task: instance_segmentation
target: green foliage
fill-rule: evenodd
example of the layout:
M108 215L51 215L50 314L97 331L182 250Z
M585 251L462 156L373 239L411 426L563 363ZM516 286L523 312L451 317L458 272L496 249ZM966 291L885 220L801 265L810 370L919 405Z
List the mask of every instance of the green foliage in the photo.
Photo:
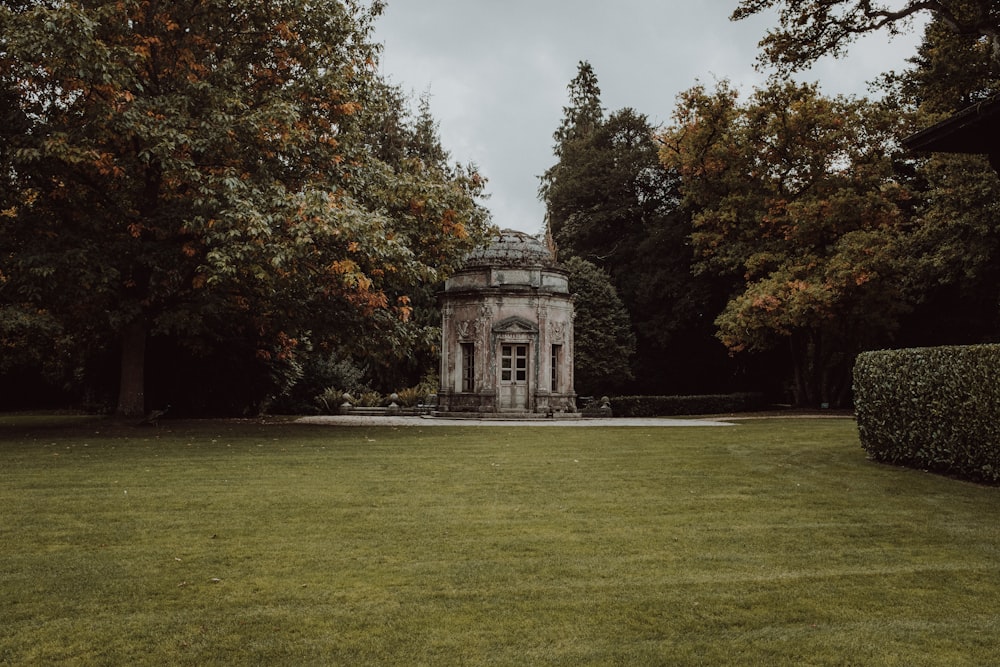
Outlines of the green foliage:
M59 321L46 311L24 304L4 305L0 302L0 348L4 353L0 355L0 374L19 367L38 366L56 373L61 363L67 361L59 356L59 341L66 335ZM4 282L2 274L0 274L0 288Z
M579 140L584 140L602 123L604 111L600 98L601 93L596 75L591 64L582 60L578 65L577 75L567 87L569 94L569 105L563 108L564 117L559 127L553 136L556 141L554 148L556 155L560 156L565 148Z
M343 403L345 394L351 396L349 402L353 405L360 405L360 399L370 403L374 394L376 405L381 395L372 390L367 379L368 372L354 360L341 354L334 354L318 358L307 372L306 381L296 388L294 395L299 395L307 388L321 382L323 389L312 395L312 409L319 409L321 414L337 414L339 406ZM285 406L284 412L302 414L307 414L312 411L297 403Z
M367 370L342 351L333 353L313 350L297 355L297 359L302 359L300 376L288 391L277 395L266 411L271 414L311 414L317 409L317 396L326 393L332 388L340 388L338 395L346 391L358 392L368 389Z
M922 41L910 62L912 66L901 73L891 72L883 76L889 93L923 113L932 115L926 119L930 125L934 114L949 114L990 97L1000 89L1000 70L992 66L988 43L972 34L956 34L953 29L939 19L927 23Z
M596 123L589 131L564 144L558 154L559 162L547 172L543 189L550 230L561 252L588 260L609 271L622 269L622 265L632 260L638 244L650 233L666 224L677 203L673 177L659 164L653 129L646 118L631 109L623 109Z
M997 230L996 220L1000 217L1000 180L982 157L956 154L934 154L920 164L918 172L922 188L919 194L921 224L907 236L908 250L918 256L925 257L931 266L938 268L933 274L935 280L945 283L978 281L988 272L1000 253L1000 234Z
M899 153L898 136L906 131L905 118L893 109L860 99L823 97L815 86L773 80L743 104L726 81L711 93L698 85L680 96L673 125L662 134L664 164L680 172L686 205L694 211L692 242L699 257L696 272L729 275L740 285L716 320L719 338L732 353L789 348L795 365L794 392L798 405L845 403L853 354L891 336L909 305L903 279L913 268L899 244L908 222L901 206L910 195L896 177L892 160Z
M638 418L689 415L706 415L756 411L766 407L766 401L762 393L737 393L721 395L659 396L621 396L611 397L611 406L615 417L633 417Z
M435 394L438 390L439 383L435 375L425 377L418 385L411 387L405 388L397 392L401 406L412 407L425 402L428 396Z
M983 156L962 154L934 153L912 157L901 165L911 195L905 206L914 221L899 251L901 255L915 259L903 280L907 290L918 297L914 312L904 320L896 345L900 347L920 347L948 344L965 344L1000 340L1000 229L996 224L1000 194L1000 180ZM914 128L925 128L967 105L987 99L1000 90L999 69L991 68L985 53L988 43L969 34L959 35L938 19L929 23L911 68L885 78L890 84L886 90L904 113L914 113Z
M714 349L722 350L712 338L711 321L719 282L709 275L691 276L693 253L687 238L690 231L690 216L680 209L677 175L660 164L654 128L646 116L628 107L604 117L600 103L600 93L592 67L586 66L569 86L570 102L556 137L555 155L558 161L544 174L539 192L545 203L548 228L563 258L574 256L593 263L608 274L629 314L643 362L634 367L635 383L659 388L664 382L688 377L686 373L668 373L665 368L676 368L690 358L692 349L706 347L696 339L708 339Z
M907 291L918 296L917 309L907 325L913 330L907 341L910 346L923 346L944 343L974 343L1000 340L1000 227L996 224L1000 211L1000 179L982 156L937 153L922 160L917 165L914 187L914 201L918 223L912 226L899 250L913 261L903 283ZM922 341L918 336L921 331L926 337Z
M563 265L569 275L569 288L574 297L574 382L576 391L581 394L593 394L610 393L622 387L631 377L630 359L634 352L635 339L630 326L629 317L608 276L594 265L577 257L571 257Z
M366 391L358 394L353 403L354 406L359 407L381 407L385 400L382 394L376 391Z
M315 404L320 414L327 415L338 415L339 407L344 401L344 391L335 387L328 387L314 397Z
M339 413L340 406L345 402L345 391L334 386L330 386L314 397L314 409L325 415L335 415ZM431 386L425 383L395 392L397 397L396 403L402 407L411 408L423 402L428 396L436 391L436 386ZM349 397L346 401L355 407L388 407L391 398L376 391L362 390L353 392L346 392Z
M142 1L132 3L0 5L0 98L15 101L0 134L0 310L39 313L36 322L55 321L67 334L56 339L58 353L82 357L121 344L123 367L139 371L120 394L119 412L142 410L142 345L149 336L166 336L191 349L211 349L228 340L251 340L251 357L280 363L313 347L340 346L400 360L427 343L426 331L413 320L414 286L440 281L474 242L488 218L476 201L485 183L472 168L447 166L426 113L415 119L399 107L401 95L379 79L370 25L382 6L337 1L266 3L185 0L164 5ZM3 338L4 355L32 356L20 338ZM395 153L384 144L398 138Z
M896 258L909 258L908 266L897 274L902 291L895 303L911 302L915 312L903 317L897 342L909 346L1000 340L1000 303L998 257L1000 242L995 222L1000 180L980 156L938 154L915 160L910 155L897 158L897 179L907 194L899 203L909 220L905 235L895 243L882 243ZM907 71L887 73L882 81L899 117L912 116L911 129L927 127L960 109L993 96L1000 90L1000 6L990 0L885 3L844 0L819 4L802 0L741 0L733 18L744 18L771 8L778 9L778 25L762 42L762 57L785 73L807 67L821 55L843 53L858 35L879 30L890 33L909 29L912 16L928 18L921 43ZM888 312L873 304L869 313ZM893 320L901 313L891 311Z
M761 42L761 60L776 66L785 74L803 70L825 55L842 56L853 41L863 34L884 31L891 36L907 30L917 15L929 16L955 33L973 36L987 45L986 55L1000 66L1000 9L993 0L963 0L956 2L909 0L905 2L874 2L867 0L741 0L731 18L738 20L777 9L778 27L768 32Z
M422 391L420 387L410 387L399 391L397 394L401 406L406 407L414 407L425 399L429 392Z
M997 382L1000 371L1000 345L977 345L867 352L859 356L854 371L854 391L859 434L864 448L875 461L923 469L981 482L1000 483L1000 387Z

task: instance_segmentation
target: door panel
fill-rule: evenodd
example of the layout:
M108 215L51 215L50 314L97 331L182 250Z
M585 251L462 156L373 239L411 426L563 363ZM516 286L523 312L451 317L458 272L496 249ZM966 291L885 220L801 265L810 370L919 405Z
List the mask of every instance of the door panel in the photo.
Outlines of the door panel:
M500 410L526 410L528 406L528 344L502 344L501 348L500 363Z

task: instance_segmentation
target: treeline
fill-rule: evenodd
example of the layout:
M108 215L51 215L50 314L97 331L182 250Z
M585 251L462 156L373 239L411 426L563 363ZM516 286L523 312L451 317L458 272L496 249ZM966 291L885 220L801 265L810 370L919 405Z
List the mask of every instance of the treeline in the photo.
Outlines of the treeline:
M434 384L439 322L435 292L467 251L490 235L484 180L474 165L453 164L441 143L426 99L415 104L380 76L371 27L383 5L325 0L239 5L217 0L144 1L122 4L17 3L0 7L0 409L72 404L129 415L170 404L174 413L211 414L309 410L326 390L387 392ZM709 394L753 391L802 405L849 402L849 370L858 352L878 347L995 341L1000 335L1000 233L997 226L1000 183L983 159L972 156L913 156L901 150L901 138L998 91L997 13L990 0L951 4L907 2L897 18L928 11L932 17L910 69L883 77L879 100L825 97L818 86L778 78L744 95L727 82L682 92L670 124L658 128L636 109L604 110L594 69L582 62L555 138L555 163L541 179L548 225L577 292L577 391L582 394ZM765 59L786 75L887 22L838 0L816 8L771 0L739 3L734 19L781 5L783 26L765 40Z
M436 355L435 287L486 233L490 218L481 203L485 182L473 165L453 164L441 144L426 100L415 104L380 76L372 24L384 4L318 0L238 4L216 0L182 0L165 4L142 0L128 3L7 3L0 7L0 409L65 402L131 415L168 404L179 414L233 414L306 404L331 384L382 385L398 390L418 383Z
M710 88L699 84L680 94L670 124L655 128L641 112L627 108L606 114L593 68L584 61L569 86L569 103L555 135L555 164L544 174L540 194L547 206L548 226L564 261L570 258L605 276L628 315L616 324L622 346L591 344L595 331L577 327L577 367L615 369L597 378L577 373L580 393L690 394L765 391L772 399L807 406L850 404L851 369L858 352L884 347L977 343L1000 339L1000 181L983 156L909 154L902 147L901 139L961 108L1000 92L987 39L957 32L943 21L933 20L908 71L886 75L879 83L880 99L823 96L819 86L775 76L763 87L743 94L725 80ZM577 298L576 309L587 322L614 300ZM627 363L610 364L609 355Z

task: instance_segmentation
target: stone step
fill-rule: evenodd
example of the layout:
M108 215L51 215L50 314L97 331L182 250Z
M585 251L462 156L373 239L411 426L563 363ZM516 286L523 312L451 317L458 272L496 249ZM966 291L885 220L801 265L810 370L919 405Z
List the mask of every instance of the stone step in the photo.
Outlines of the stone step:
M429 414L432 408L426 407L415 407L409 408L401 407L396 411L391 413L387 407L355 407L345 408L341 407L339 411L340 414L359 416L386 416L390 414L397 415L405 415L416 416Z
M540 421L563 420L577 420L582 418L581 413L555 413L551 415L544 413L518 412L487 413L473 412L444 412L434 411L429 416L439 419L470 420L509 421Z

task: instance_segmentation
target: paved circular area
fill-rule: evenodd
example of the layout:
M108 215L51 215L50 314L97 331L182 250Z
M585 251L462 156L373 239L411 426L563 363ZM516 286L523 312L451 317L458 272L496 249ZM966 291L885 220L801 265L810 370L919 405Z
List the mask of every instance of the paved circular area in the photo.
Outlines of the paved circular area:
M558 420L554 419L506 420L476 419L453 419L418 416L365 416L337 415L335 416L310 416L297 419L297 423L339 426L475 426L502 427L685 427L734 426L731 422L714 419L648 418L637 419L627 418Z

